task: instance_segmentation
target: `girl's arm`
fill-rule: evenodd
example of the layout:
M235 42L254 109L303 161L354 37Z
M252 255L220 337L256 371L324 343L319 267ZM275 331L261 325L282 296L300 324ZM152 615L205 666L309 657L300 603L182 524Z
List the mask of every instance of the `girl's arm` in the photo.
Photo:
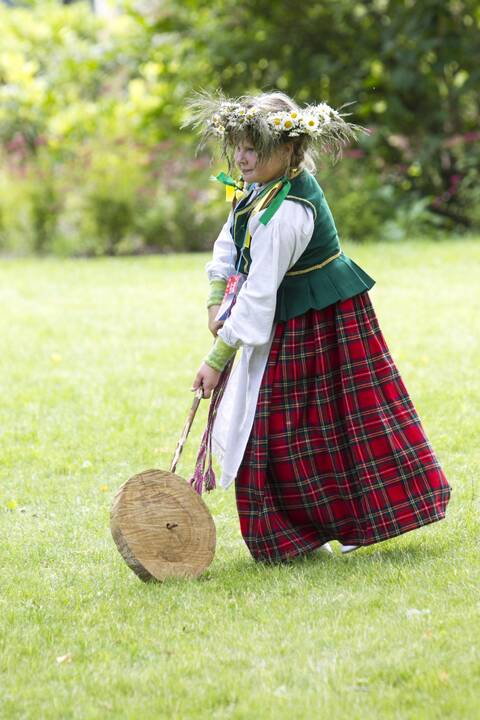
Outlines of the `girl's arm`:
M221 230L213 246L213 251L212 260L207 263L205 268L210 282L215 281L222 280L226 281L235 268L236 250L230 231L233 212L231 210L228 218Z
M251 219L250 228L252 239L250 251L252 262L248 276L239 294L230 316L219 331L216 343L205 360L208 365L218 371L222 369L239 346L244 344L254 346L265 344L269 341L271 335L276 306L277 290L286 272L296 262L307 246L313 233L314 219L312 210L301 203L285 200L269 223L265 227L259 223L261 213Z
M219 306L222 302L228 277L234 271L234 267L236 255L236 249L230 231L230 226L232 219L232 210L228 218L214 244L212 260L206 265L206 269L210 284L210 292L207 299L208 319L208 325L211 332L215 337L222 324L214 320Z

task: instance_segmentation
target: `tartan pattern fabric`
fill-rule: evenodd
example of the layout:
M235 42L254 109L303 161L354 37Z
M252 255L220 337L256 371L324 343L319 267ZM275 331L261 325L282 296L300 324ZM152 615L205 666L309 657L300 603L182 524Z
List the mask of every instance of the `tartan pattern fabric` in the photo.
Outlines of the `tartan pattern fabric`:
M264 561L282 561L313 550L331 539L350 545L367 545L390 538L444 518L450 495L450 487L431 446L380 329L368 290L351 298L277 324L272 347L262 381L252 430L235 483L236 500L242 535L253 558Z

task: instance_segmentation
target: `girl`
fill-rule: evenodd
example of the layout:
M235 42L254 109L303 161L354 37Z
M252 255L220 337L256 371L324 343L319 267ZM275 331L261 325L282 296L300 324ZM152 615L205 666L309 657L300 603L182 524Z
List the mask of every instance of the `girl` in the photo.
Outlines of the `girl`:
M242 536L255 561L283 561L339 540L344 552L384 540L443 518L451 491L383 337L368 293L375 281L341 250L336 226L322 190L313 175L315 150L339 157L344 144L364 128L346 122L343 115L323 103L302 109L284 93L273 92L231 100L204 93L191 102L192 124L203 128L203 139L220 138L230 167L236 163L244 181L238 184L223 173L217 178L236 190L229 217L215 243L212 258L206 268L212 288L208 302L209 328L217 339L197 373L192 387L213 398L193 482L198 492L216 486L210 462L212 447L222 466L221 485L234 483ZM241 357L232 371L234 356L241 346ZM205 475L202 470L208 451L210 464Z

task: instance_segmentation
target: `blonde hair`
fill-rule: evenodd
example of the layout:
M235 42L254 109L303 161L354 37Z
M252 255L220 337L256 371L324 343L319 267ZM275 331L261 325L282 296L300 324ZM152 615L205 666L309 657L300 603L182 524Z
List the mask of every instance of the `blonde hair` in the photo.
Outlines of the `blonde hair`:
M279 144L292 144L293 150L289 166L287 169L287 175L290 170L300 170L305 169L312 173L316 173L316 166L315 159L316 155L315 148L307 135L302 135L296 138L290 137L286 137L281 139L277 146L271 146L269 154L260 153L261 159L267 159L270 154L274 151ZM273 91L259 94L255 96L246 96L243 98L247 107L254 107L265 112L300 112L300 108L295 101L286 94L280 91ZM250 138L254 146L255 148L255 138Z

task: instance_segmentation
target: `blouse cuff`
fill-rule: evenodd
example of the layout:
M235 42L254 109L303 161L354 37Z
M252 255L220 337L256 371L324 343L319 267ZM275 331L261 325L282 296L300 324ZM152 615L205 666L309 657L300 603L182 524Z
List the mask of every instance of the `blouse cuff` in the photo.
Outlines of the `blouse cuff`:
M218 335L216 340L210 351L204 360L205 363L218 372L222 372L230 359L231 359L238 349L225 343Z
M209 296L207 300L207 309L213 305L217 305L221 304L224 296L226 285L227 280L221 279L217 278L210 280L210 292Z

